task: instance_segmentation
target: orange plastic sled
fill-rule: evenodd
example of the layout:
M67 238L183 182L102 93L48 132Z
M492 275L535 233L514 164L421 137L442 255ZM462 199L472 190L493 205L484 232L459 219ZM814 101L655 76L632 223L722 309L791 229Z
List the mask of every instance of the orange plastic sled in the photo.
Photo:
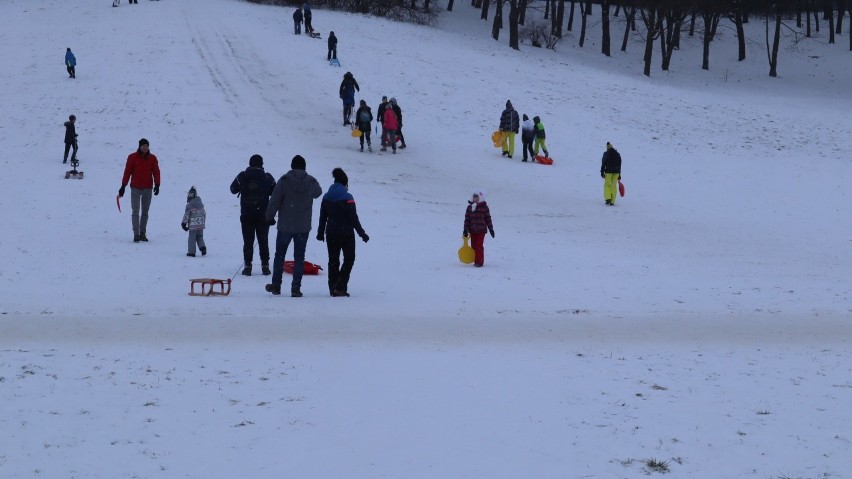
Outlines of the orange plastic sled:
M499 130L493 133L491 137L493 142L494 147L499 148L501 148L503 143L504 137L504 132L503 132Z
M554 160L551 158L540 155L538 155L534 157L535 162L546 165L553 165Z
M323 269L322 266L306 261L304 263L304 275L318 275L319 271ZM295 262L290 260L284 261L284 271L289 274L293 274Z

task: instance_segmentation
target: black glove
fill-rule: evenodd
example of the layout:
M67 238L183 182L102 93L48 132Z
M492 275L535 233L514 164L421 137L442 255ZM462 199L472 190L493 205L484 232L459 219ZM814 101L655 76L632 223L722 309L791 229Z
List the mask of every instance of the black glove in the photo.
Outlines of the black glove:
M603 173L601 173L601 178L605 178L605 174Z
M369 236L365 233L360 236L364 243L367 243L369 240Z
M469 235L468 231L465 229L463 232L463 237L467 238Z
M494 229L490 230L490 234L493 239L495 236L494 230L492 230Z
M125 193L125 187L123 184L118 191L118 193L119 197L123 197Z
M317 240L322 242L323 240L324 242L324 233L320 232L319 231L316 237Z
M153 193L155 196L159 194L159 185L155 185L153 189Z
M181 223L181 226L184 231L189 231L189 229L186 223Z
M618 180L620 181L622 178L620 174L619 175Z
M272 226L276 224L276 222L274 218L267 220L268 225Z

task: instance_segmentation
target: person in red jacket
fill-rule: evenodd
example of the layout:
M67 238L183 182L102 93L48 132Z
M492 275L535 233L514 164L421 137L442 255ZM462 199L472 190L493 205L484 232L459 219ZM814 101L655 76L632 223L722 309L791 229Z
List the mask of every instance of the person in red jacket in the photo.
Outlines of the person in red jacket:
M392 107L386 107L382 115L382 126L383 130L382 137L383 145L379 151L387 151L387 145L391 145L393 153L396 154L396 141L395 139L398 128L398 118Z
M463 233L464 237L471 236L471 245L475 253L474 265L477 267L482 267L484 263L484 243L485 233L488 231L493 239L495 236L490 211L482 192L474 192L466 210L464 222L464 229Z
M131 189L132 224L134 233L134 242L142 241L147 242L146 229L148 218L148 213L153 193L156 197L159 193L160 181L160 172L157 158L149 150L149 141L143 137L139 142L139 146L136 152L130 154L127 159L121 186L118 193L119 198L124 196L126 186L129 181Z

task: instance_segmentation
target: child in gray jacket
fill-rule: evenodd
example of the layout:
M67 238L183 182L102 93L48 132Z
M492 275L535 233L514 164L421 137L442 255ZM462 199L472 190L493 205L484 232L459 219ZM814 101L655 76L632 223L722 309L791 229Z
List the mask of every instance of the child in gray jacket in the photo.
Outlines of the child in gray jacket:
M192 257L196 257L196 243L202 255L206 255L207 251L203 236L206 220L206 213L201 199L197 194L196 188L193 185L188 192L187 197L187 203L181 225L184 230L188 232L188 249L187 256Z

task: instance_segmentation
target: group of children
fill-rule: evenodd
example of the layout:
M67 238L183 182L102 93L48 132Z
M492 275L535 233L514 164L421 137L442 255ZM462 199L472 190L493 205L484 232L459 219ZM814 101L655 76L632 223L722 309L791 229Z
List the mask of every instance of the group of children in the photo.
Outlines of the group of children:
M521 124L517 111L513 107L511 101L507 100L506 107L502 113L500 118L499 129L503 134L502 147L502 152L503 156L513 157L514 153L514 139L521 126L523 153L523 162L528 162L528 153L530 154L529 160L534 160L539 154L539 150L543 151L545 157L549 157L549 153L545 144L546 132L539 116L535 116L531 121L527 115L523 113L523 123Z

